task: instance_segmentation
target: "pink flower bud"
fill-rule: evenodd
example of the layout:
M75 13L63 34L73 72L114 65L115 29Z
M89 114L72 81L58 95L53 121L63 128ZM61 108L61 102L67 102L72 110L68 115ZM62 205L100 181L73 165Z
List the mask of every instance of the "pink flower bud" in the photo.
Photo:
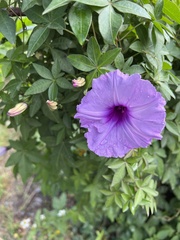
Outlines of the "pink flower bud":
M46 102L48 107L50 111L53 111L57 109L57 107L58 103L54 101L47 100Z
M73 87L81 87L85 85L85 79L80 77L79 77L76 79L72 80Z
M22 102L17 104L16 104L14 108L9 109L9 111L7 113L8 116L12 117L16 116L20 114L26 110L28 106L26 103Z

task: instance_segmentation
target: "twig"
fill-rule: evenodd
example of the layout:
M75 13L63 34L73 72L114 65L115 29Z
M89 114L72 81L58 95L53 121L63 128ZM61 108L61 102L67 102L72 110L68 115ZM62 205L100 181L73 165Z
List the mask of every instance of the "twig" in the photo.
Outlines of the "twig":
M13 7L11 8L6 9L8 10L8 12L9 16L13 17L18 16L26 16L25 13L22 12L20 8Z

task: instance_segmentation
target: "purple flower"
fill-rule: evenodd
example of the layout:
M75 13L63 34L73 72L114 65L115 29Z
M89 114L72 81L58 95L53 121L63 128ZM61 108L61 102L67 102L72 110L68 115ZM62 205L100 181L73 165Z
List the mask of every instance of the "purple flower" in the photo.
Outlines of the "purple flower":
M2 156L6 153L7 149L6 147L2 146L0 146L0 156Z
M80 105L77 106L77 111L75 118L80 119L81 127L87 128L88 132L84 135L87 139L89 149L96 153L98 156L113 157L122 157L129 151L135 148L146 147L151 143L152 139L162 139L161 133L165 125L165 108L164 110L165 101L159 92L157 92L154 86L147 80L143 80L139 74L128 75L116 70L102 75L98 78L93 80L92 88L83 98Z

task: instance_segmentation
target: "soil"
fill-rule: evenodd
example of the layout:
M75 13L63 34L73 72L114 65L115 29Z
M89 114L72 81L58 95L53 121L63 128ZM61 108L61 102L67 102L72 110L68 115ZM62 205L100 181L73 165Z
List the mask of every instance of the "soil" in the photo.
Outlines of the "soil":
M51 203L50 204L50 199L42 195L40 188L38 184L34 184L32 178L24 185L19 177L17 178L14 177L11 167L6 168L5 165L6 162L10 153L9 151L8 153L0 157L0 240L4 240L25 239L23 238L15 238L22 230L20 227L20 223L23 219L30 218L32 224L37 210L44 208L49 208Z

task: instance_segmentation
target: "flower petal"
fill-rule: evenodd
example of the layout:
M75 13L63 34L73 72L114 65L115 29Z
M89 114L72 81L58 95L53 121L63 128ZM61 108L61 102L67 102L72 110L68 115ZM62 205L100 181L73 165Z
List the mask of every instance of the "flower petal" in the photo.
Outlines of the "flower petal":
M79 118L82 127L88 128L88 131L85 135L90 149L100 156L111 157L122 157L131 149L142 147L146 147L151 143L153 139L162 139L161 133L165 125L165 108L164 110L165 101L159 92L157 92L155 87L147 80L143 80L139 74L134 74L130 76L122 73L118 70L100 76L99 78L93 80L92 89L83 98L80 105L78 105L75 118Z
M106 125L106 128L104 128L104 131L99 132L97 128L95 127L90 128L88 132L84 135L87 139L89 149L96 153L96 154L100 156L111 157L123 157L128 151L132 149L133 148L128 148L126 142L127 140L122 128L118 127L120 128L117 131L117 126L112 123Z

